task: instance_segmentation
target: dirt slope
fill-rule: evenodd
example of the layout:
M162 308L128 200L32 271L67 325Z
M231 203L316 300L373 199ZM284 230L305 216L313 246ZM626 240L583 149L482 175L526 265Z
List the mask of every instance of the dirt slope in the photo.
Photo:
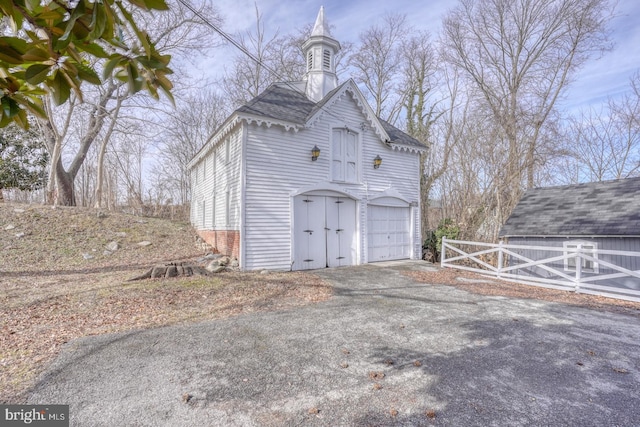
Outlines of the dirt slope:
M249 311L281 309L323 300L329 297L331 289L316 277L300 273L276 273L268 274L227 272L211 277L145 280L140 282L126 282L153 265L177 261L194 260L205 254L189 224L86 209L12 204L0 204L0 402L19 403L44 367L55 357L63 344L77 337L223 317ZM108 250L108 245L116 241L118 248L113 251Z

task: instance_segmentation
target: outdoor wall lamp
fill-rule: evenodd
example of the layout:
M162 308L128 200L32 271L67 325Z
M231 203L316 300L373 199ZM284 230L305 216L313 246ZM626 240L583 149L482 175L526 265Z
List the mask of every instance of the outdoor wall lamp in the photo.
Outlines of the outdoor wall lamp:
M317 146L315 144L311 151L312 157L311 156L312 161L316 161L320 154L320 150Z
M380 166L382 162L382 158L378 155L374 158L373 163L373 165L374 169L378 169Z

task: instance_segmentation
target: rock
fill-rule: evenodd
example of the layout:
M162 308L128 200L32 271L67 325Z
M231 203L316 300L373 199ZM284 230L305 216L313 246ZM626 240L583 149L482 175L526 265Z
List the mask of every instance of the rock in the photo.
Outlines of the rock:
M224 256L217 260L218 265L223 266L227 266L230 262L230 257L226 256Z
M261 269L260 274L266 275L264 274L269 274L269 271L267 270L262 270Z
M14 210L15 213L24 213L25 211L24 209L16 208Z
M221 254L216 254L210 253L201 258L196 261L201 262L202 262L210 260L216 260L221 258L224 256Z
M85 260L89 260L94 258L94 256L90 254L86 253L83 253L82 255Z
M224 266L219 265L214 268L210 270L207 271L210 271L212 273L219 273L225 270L227 268Z
M127 233L125 232L117 232L114 234L118 237L123 238L127 236Z
M106 249L111 252L114 252L120 248L119 243L115 241L112 241L106 245Z
M238 268L239 266L239 262L235 257L231 262L230 266L233 268Z
M104 250L103 253L104 256L109 256L113 253L112 252L108 250Z
M15 229L15 225L11 224L7 225L4 229L5 230L11 230Z
M199 275L208 276L210 272L204 268L197 266L191 266L192 274L193 275Z
M25 233L23 232L18 232L20 233L16 233L15 235L17 238L21 238L25 236Z
M220 267L225 268L225 266L219 264L219 260L212 260L204 267L207 271L212 272Z
M144 247L152 245L153 244L149 241L142 241L137 244L137 245L141 247Z

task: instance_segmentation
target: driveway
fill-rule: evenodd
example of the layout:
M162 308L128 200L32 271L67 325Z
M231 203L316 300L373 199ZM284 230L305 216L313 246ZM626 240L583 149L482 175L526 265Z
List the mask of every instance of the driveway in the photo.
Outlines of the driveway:
M448 286L419 284L402 275L402 270L435 268L423 262L393 262L316 271L335 286L335 296L327 302L288 311L258 313L222 320L80 339L69 343L30 396L29 403L70 404L71 425L84 426L344 426L391 425L512 426L524 425L579 426L633 426L640 420L640 318L539 301L477 295Z

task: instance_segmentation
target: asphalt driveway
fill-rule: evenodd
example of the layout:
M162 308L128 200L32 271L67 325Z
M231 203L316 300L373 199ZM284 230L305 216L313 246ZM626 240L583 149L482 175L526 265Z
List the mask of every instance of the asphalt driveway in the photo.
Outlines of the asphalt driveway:
M403 269L435 268L423 262L401 262L317 271L334 285L336 295L327 302L288 311L252 314L223 320L81 339L71 342L42 378L28 403L70 404L72 426L366 426L408 425L497 426L539 425L562 426L631 426L640 424L640 318L539 301L475 295L452 287L419 284L400 274Z

